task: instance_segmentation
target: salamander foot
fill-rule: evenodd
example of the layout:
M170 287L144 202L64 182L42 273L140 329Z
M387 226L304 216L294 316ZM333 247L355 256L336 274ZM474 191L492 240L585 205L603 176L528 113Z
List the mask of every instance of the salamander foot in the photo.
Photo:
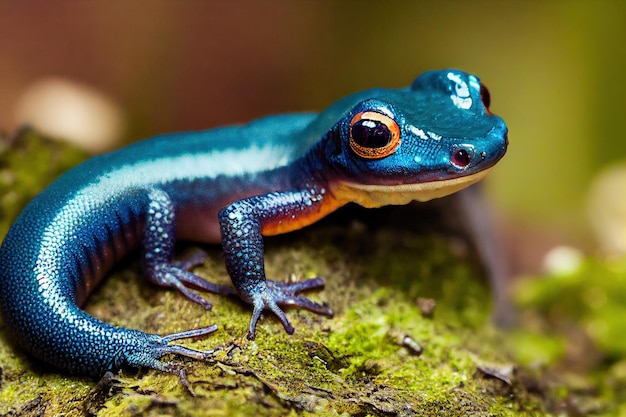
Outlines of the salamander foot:
M255 337L256 326L262 312L267 309L274 313L280 321L288 334L293 334L295 329L290 323L284 312L278 305L305 309L324 316L332 317L334 313L328 306L314 302L303 296L297 295L297 293L322 288L325 283L322 277L317 277L312 279L296 282L283 282L267 280L266 284L256 290L251 299L251 302L254 307L247 336L252 341Z
M203 263L207 255L202 251L198 250L189 257L181 261L175 261L171 263L165 263L147 268L147 274L151 282L159 286L173 288L177 290L188 299L200 305L207 310L212 309L212 304L208 301L193 291L191 288L201 291L225 295L235 295L236 293L233 287L226 285L215 284L207 281L203 278L188 271L191 268Z

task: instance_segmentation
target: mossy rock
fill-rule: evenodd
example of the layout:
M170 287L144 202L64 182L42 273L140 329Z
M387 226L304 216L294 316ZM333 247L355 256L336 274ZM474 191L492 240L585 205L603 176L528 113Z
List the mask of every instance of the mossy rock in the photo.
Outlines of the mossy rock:
M296 329L295 335L288 336L275 318L268 315L260 322L254 342L245 339L251 308L235 299L209 294L205 297L215 305L209 313L174 292L152 287L142 279L136 256L117 268L91 299L86 310L109 323L164 334L217 323L220 330L209 337L183 342L194 349L216 351L206 363L183 360L194 396L174 376L150 370L125 370L109 379L100 381L63 375L33 360L11 344L0 324L0 415L69 415L294 416L298 415L411 416L541 416L552 406L554 389L540 382L537 377L515 363L508 349L509 335L494 329L490 323L490 295L471 259L453 253L447 236L417 233L409 228L381 224L379 214L370 218L358 209L354 221L347 211L297 233L266 239L268 276L277 279L300 279L324 275L327 284L324 290L310 295L317 301L328 303L336 312L333 318L320 317L306 311L288 310L288 315ZM32 175L32 186L25 187L11 205L4 199L6 227L15 208L50 180L50 170L25 169L25 165L45 164L55 153L55 147L35 135L24 148L3 151L4 176L15 176L10 185L22 184L21 176ZM193 271L215 283L229 283L218 247L203 247L209 254L207 262ZM436 304L434 312L423 308L418 297ZM35 164L26 154L49 155ZM194 248L182 247L181 256Z

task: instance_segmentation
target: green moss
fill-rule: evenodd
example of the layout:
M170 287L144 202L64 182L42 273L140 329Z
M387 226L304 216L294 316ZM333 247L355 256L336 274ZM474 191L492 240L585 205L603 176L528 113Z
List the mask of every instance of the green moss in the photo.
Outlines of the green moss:
M555 363L564 356L567 346L567 340L563 335L553 334L548 337L544 335L532 333L527 330L517 330L509 334L509 342L514 348L517 360L524 365L533 367L550 365Z
M532 308L534 313L540 313L554 324L565 326L567 320L580 326L581 330L591 339L604 355L614 358L620 358L626 356L626 338L614 336L626 333L626 322L623 318L626 313L626 260L615 261L608 263L590 259L584 262L576 273L553 276L524 282L518 289L518 299L523 307Z
M31 129L23 129L9 142L0 142L0 236L4 236L12 222L17 216L26 203L31 199L48 184L63 172L85 159L87 154L61 142L55 142L43 137Z
M574 273L562 274L523 281L516 291L518 300L524 311L524 327L515 334L514 351L521 362L530 365L548 367L548 373L559 386L555 391L555 396L562 398L564 402L577 404L577 410L584 415L620 415L619 404L626 403L626 367L625 363L626 351L626 320L626 259L607 261L587 258Z

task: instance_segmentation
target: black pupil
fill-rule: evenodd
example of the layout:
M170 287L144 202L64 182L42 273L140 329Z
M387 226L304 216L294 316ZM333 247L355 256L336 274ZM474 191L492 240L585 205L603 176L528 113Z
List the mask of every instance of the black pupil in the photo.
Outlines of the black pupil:
M352 139L359 145L369 148L380 148L386 146L391 140L391 133L388 127L381 121L363 119L356 122L352 125Z

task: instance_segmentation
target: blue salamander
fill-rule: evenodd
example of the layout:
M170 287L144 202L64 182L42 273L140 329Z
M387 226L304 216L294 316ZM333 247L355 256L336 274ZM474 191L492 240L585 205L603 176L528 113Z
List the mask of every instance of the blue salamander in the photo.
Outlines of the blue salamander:
M99 376L124 366L146 367L180 375L185 382L184 369L177 363L160 361L164 355L175 354L203 361L208 353L170 343L174 340L204 335L217 329L213 326L162 336L110 325L91 316L80 308L110 268L130 251L140 246L146 278L160 286L173 288L208 310L212 305L194 290L237 295L253 308L247 336L254 339L256 324L263 310L273 312L290 335L294 330L281 306L298 307L331 317L332 309L314 302L299 293L323 287L324 279L316 278L290 283L269 280L265 277L263 236L285 233L308 225L351 201L366 207L424 201L451 194L480 180L504 156L508 143L505 121L489 111L489 93L476 76L453 69L423 73L410 87L399 89L371 89L345 97L320 114L293 114L269 116L244 125L159 136L89 160L64 174L26 206L7 234L0 249L0 305L6 328L18 344L41 360L71 374ZM226 266L234 287L213 284L187 271L200 260L172 261L173 247L177 239L222 244Z

